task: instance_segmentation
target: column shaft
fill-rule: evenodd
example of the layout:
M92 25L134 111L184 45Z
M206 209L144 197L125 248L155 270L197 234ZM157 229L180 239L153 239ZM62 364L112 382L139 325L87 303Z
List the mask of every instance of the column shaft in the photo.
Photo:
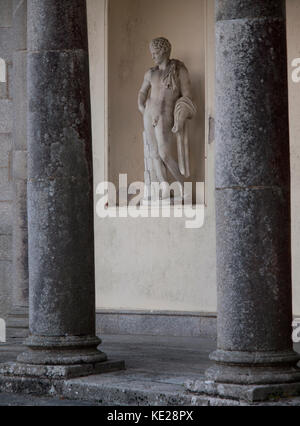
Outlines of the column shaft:
M218 350L211 356L216 365L207 372L207 379L220 383L257 384L280 383L299 381L299 370L295 368L299 357L292 351L291 246L289 132L285 3L281 0L268 1L256 0L216 0L216 70L216 206L218 305Z

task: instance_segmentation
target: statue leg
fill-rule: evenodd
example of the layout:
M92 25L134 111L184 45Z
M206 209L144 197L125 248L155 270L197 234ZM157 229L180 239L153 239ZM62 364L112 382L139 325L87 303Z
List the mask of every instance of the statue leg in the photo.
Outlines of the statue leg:
M155 133L158 144L158 149L159 155L162 160L173 177L173 178L183 186L184 179L180 172L178 163L174 159L172 155L172 146L175 142L174 141L174 136L171 129L172 129L173 122L167 122L161 119L155 129Z
M153 124L152 116L149 114L145 114L144 119L144 126L147 140L149 145L150 151L150 157L152 161L153 168L150 172L151 176L151 182L157 182L161 183L163 182L167 182L167 177L166 168L161 159L158 148L158 144Z

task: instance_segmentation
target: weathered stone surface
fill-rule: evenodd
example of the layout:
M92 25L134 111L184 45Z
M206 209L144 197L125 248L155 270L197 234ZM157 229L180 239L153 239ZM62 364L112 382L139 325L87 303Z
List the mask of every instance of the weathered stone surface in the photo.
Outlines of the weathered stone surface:
M22 407L26 406L30 407L35 406L41 406L45 407L46 406L51 407L55 406L64 407L81 406L86 407L95 406L99 405L96 403L81 401L67 400L59 398L52 398L46 397L42 398L38 396L2 393L0 395L0 406L7 406L11 407L15 406L18 407L22 406Z
M7 165L6 167L0 168L0 185L4 185L8 184L9 180L9 173Z
M12 291L14 306L28 306L28 296L29 290L28 279L29 281L28 272L28 234L26 226L23 228L20 226L21 218L15 218L14 222L13 243L13 287ZM24 213L23 218L24 223L26 215ZM13 213L16 215L16 212Z
M90 116L88 62L87 51L29 53L28 60L28 72L31 77L28 83L29 109L28 134L29 153L28 162L28 178L33 179L60 177L92 177L91 165L92 159L92 150L87 141L91 139L89 124Z
M0 259L5 259L0 261L0 317L5 319L10 309L11 297L11 289L12 285L11 276L12 267L11 262L12 248L11 250L12 216L12 207L11 203L12 197L12 186L10 180L10 152L12 147L11 134L13 120L12 117L12 104L10 98L11 94L12 66L13 33L12 26L12 0L0 0L0 58L5 61L5 78L0 78L6 82L1 83L0 94Z
M292 314L291 309L291 282L289 193L277 188L269 189L261 189L229 190L216 191L217 253L218 269L217 273L218 285L218 327L219 345L221 349L232 351L236 350L247 351L283 350L292 346L291 335Z
M12 104L11 100L5 99L0 99L0 133L10 133L12 130L13 123L12 116Z
M85 0L64 0L64 2L53 0L30 0L28 3L29 12L28 17L29 44L28 48L30 51L53 50L72 50L83 49L87 51L87 23L85 17Z
M12 0L13 12L13 20L14 42L14 49L19 51L26 50L27 40L27 0Z
M27 181L25 180L14 181L14 215L13 219L16 230L18 232L17 227L18 229L27 230Z
M12 223L11 219L12 215L12 203L10 202L0 202L0 234L11 235L12 231Z
M5 167L6 168L0 168L0 201L3 202L8 202L12 200L12 195L13 197L12 190L12 183L9 179L9 169Z
M15 363L0 364L0 375L7 376L39 378L37 379L62 380L69 379L76 377L108 373L125 369L125 365L123 361L115 361L112 360L94 364L79 364L62 366L62 365L47 366L39 365L30 365Z
M12 199L13 196L12 191L12 186L11 182L4 184L0 184L0 202L5 202L10 203ZM7 169L5 169L5 172L7 172Z
M11 285L12 265L10 259L8 261L4 261L0 260L0 281L1 289L0 306L1 318L6 318L7 315L10 308L11 295L10 293ZM0 244L2 245L3 241L1 235L0 238ZM6 243L7 245L7 240Z
M27 51L18 51L13 54L14 67L13 68L13 105L14 123L13 130L14 138L13 142L15 150L20 151L27 151L27 73L26 69L27 65Z
M268 386L257 391L257 385L275 385L274 392L283 396L286 391L299 392L300 370L296 367L300 357L293 351L291 335L292 314L291 275L291 242L289 137L285 6L285 1L217 0L216 49L217 53L216 104L216 190L217 259L218 303L218 350L211 355L216 364L206 372L207 383L202 382L199 386L204 393L230 398L243 398L248 395L251 400L268 398L272 392ZM239 396L239 386L248 384L255 387L243 390ZM286 383L298 383L293 387L287 387Z
M8 87L7 82L0 82L0 98L3 99L7 98L8 94Z
M258 186L290 186L289 154L288 142L289 138L289 127L282 123L288 123L288 98L281 95L287 91L286 32L284 22L271 20L247 21L234 20L217 23L216 32L218 51L216 67L217 71L216 118L216 137L218 141L216 145L216 188ZM235 102L229 101L235 98Z
M0 0L0 8L1 12L0 17L0 27L4 27L6 28L11 26L12 24L12 1L10 0Z
M12 251L12 240L11 235L0 235L0 261L11 261Z
M256 18L275 17L282 18L285 12L285 7L284 3L280 0L265 1L259 0L217 0L216 3L216 17L217 21L222 20L232 20L250 18Z
M11 89L13 100L13 141L12 164L13 196L13 257L12 262L13 266L12 285L12 308L9 315L7 325L8 333L7 331L8 339L18 339L28 337L28 297L29 290L28 281L28 242L27 219L27 53L26 49L27 41L27 0L13 0L13 21L14 41L13 64L13 83Z
M8 99L12 99L13 93L13 89L12 91L13 85L13 64L12 62L8 62L7 67L7 80L8 78L7 84L8 82L7 97Z
M96 330L98 335L107 334L130 335L148 335L167 336L189 336L193 337L208 336L215 339L217 331L216 321L216 315L212 314L183 312L171 312L155 311L151 312L133 311L118 311L100 310L96 312Z
M28 226L29 240L30 336L26 341L27 350L17 358L23 365L58 365L95 364L106 361L106 355L96 349L101 341L95 337L95 297L93 213L93 182L91 128L86 20L86 4L84 0L46 0L40 1L28 0L28 39L29 43L27 85L28 107ZM93 370L86 369L86 374L92 374Z
M30 326L33 333L44 335L78 335L93 334L95 330L94 246L93 245L93 222L91 192L89 192L89 180L83 178L79 181L72 178L63 178L46 181L29 181L28 190L29 235L31 235L29 242L29 258L31 274L30 278L31 292L31 313Z
M8 160L9 162L8 153L11 151L12 147L12 138L11 134L7 133L1 133L0 136L0 146L1 158L0 167L8 167Z
M9 154L12 148L12 139L11 134L0 134L0 167L8 167L9 163Z
M27 151L20 151L14 150L12 157L13 177L15 181L23 181L27 182Z
M199 395L203 394L213 396L211 397L231 398L234 400L241 400L247 403L253 403L276 400L275 404L278 405L285 404L284 400L277 402L281 398L287 398L298 397L300 394L300 382L296 383L287 383L279 385L274 384L264 385L248 385L226 384L220 384L209 381L198 381L194 382L186 382L186 388L193 393Z
M1 28L0 26L0 57L4 59L6 62L10 62L12 60L13 42L14 38L13 37L13 30L11 27L7 28L3 27Z
M16 298L13 294L13 306L8 315L6 323L6 335L7 341L11 342L15 344L18 342L23 343L24 339L28 337L29 329L29 323L28 306L18 307L15 302ZM14 285L15 278L14 276L13 281ZM28 294L27 299L28 301Z
M281 406L299 406L300 398L280 399L274 395L274 399L268 402L253 403L231 398L218 398L213 393L209 396L201 394L189 390L184 384L192 377L197 384L203 377L203 371L211 364L207 356L209 351L215 347L215 342L206 338L178 338L162 336L103 336L103 345L107 353L111 353L112 359L126 358L126 370L114 373L64 380L31 379L20 376L16 377L0 376L0 388L2 392L10 392L11 399L18 398L22 406L30 400L35 401L34 395L46 395L50 398L48 404L55 403L55 396L65 399L67 405L70 398L79 401L84 400L104 406L121 405L187 406L207 405L214 406L245 406L252 405ZM0 362L10 362L22 348L16 345L0 345ZM7 401L8 395L0 393L0 403ZM236 394L247 387L235 386ZM15 397L11 392L19 392L19 396ZM291 390L292 386L288 385L287 389ZM26 396L30 393L30 397Z

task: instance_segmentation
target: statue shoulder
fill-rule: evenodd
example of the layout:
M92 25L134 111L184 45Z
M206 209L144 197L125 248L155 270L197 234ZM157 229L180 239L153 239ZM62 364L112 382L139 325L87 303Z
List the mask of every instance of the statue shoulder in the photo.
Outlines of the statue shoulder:
M157 66L153 66L155 67L150 68L149 72L152 74L160 68Z
M188 72L188 70L185 64L182 62L178 60L177 62L178 64L177 63L177 68L179 72L180 73L184 73Z
M171 62L171 63L176 67L177 71L185 70L187 69L185 65L182 61L176 59L172 59Z
M177 77L180 80L184 79L189 75L188 70L184 63L182 61L175 59L171 61L173 65L172 66L175 71Z
M150 83L151 81L152 77L156 70L157 72L158 68L157 66L155 67L153 67L148 70L145 74L145 80L149 81Z

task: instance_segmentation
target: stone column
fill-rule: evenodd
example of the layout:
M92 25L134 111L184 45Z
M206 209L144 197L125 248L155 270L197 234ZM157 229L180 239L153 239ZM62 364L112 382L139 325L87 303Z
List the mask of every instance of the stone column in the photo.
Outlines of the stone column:
M271 395L292 395L300 391L300 370L296 367L299 357L292 348L291 246L290 177L287 65L285 0L216 0L216 202L218 309L218 350L210 357L216 364L206 372L207 382L192 386L194 390L224 397L243 398L251 401L267 399Z
M57 371L53 366L60 366L59 375L67 377L100 372L107 358L105 354L97 350L100 341L95 335L95 297L93 211L93 180L87 30L86 0L28 0L28 66L27 70L28 110L28 199L30 336L25 343L28 349L18 357L19 364L16 369L9 368L17 375L47 375L53 378ZM39 370L31 365L49 366Z
M7 325L7 336L9 340L13 340L22 339L28 336L28 240L27 217L27 107L27 84L26 79L27 57L27 0L13 0L13 34L14 38L13 71L12 83L13 87L13 107L14 115L12 165L13 193L13 241L12 304L12 309L8 318Z

